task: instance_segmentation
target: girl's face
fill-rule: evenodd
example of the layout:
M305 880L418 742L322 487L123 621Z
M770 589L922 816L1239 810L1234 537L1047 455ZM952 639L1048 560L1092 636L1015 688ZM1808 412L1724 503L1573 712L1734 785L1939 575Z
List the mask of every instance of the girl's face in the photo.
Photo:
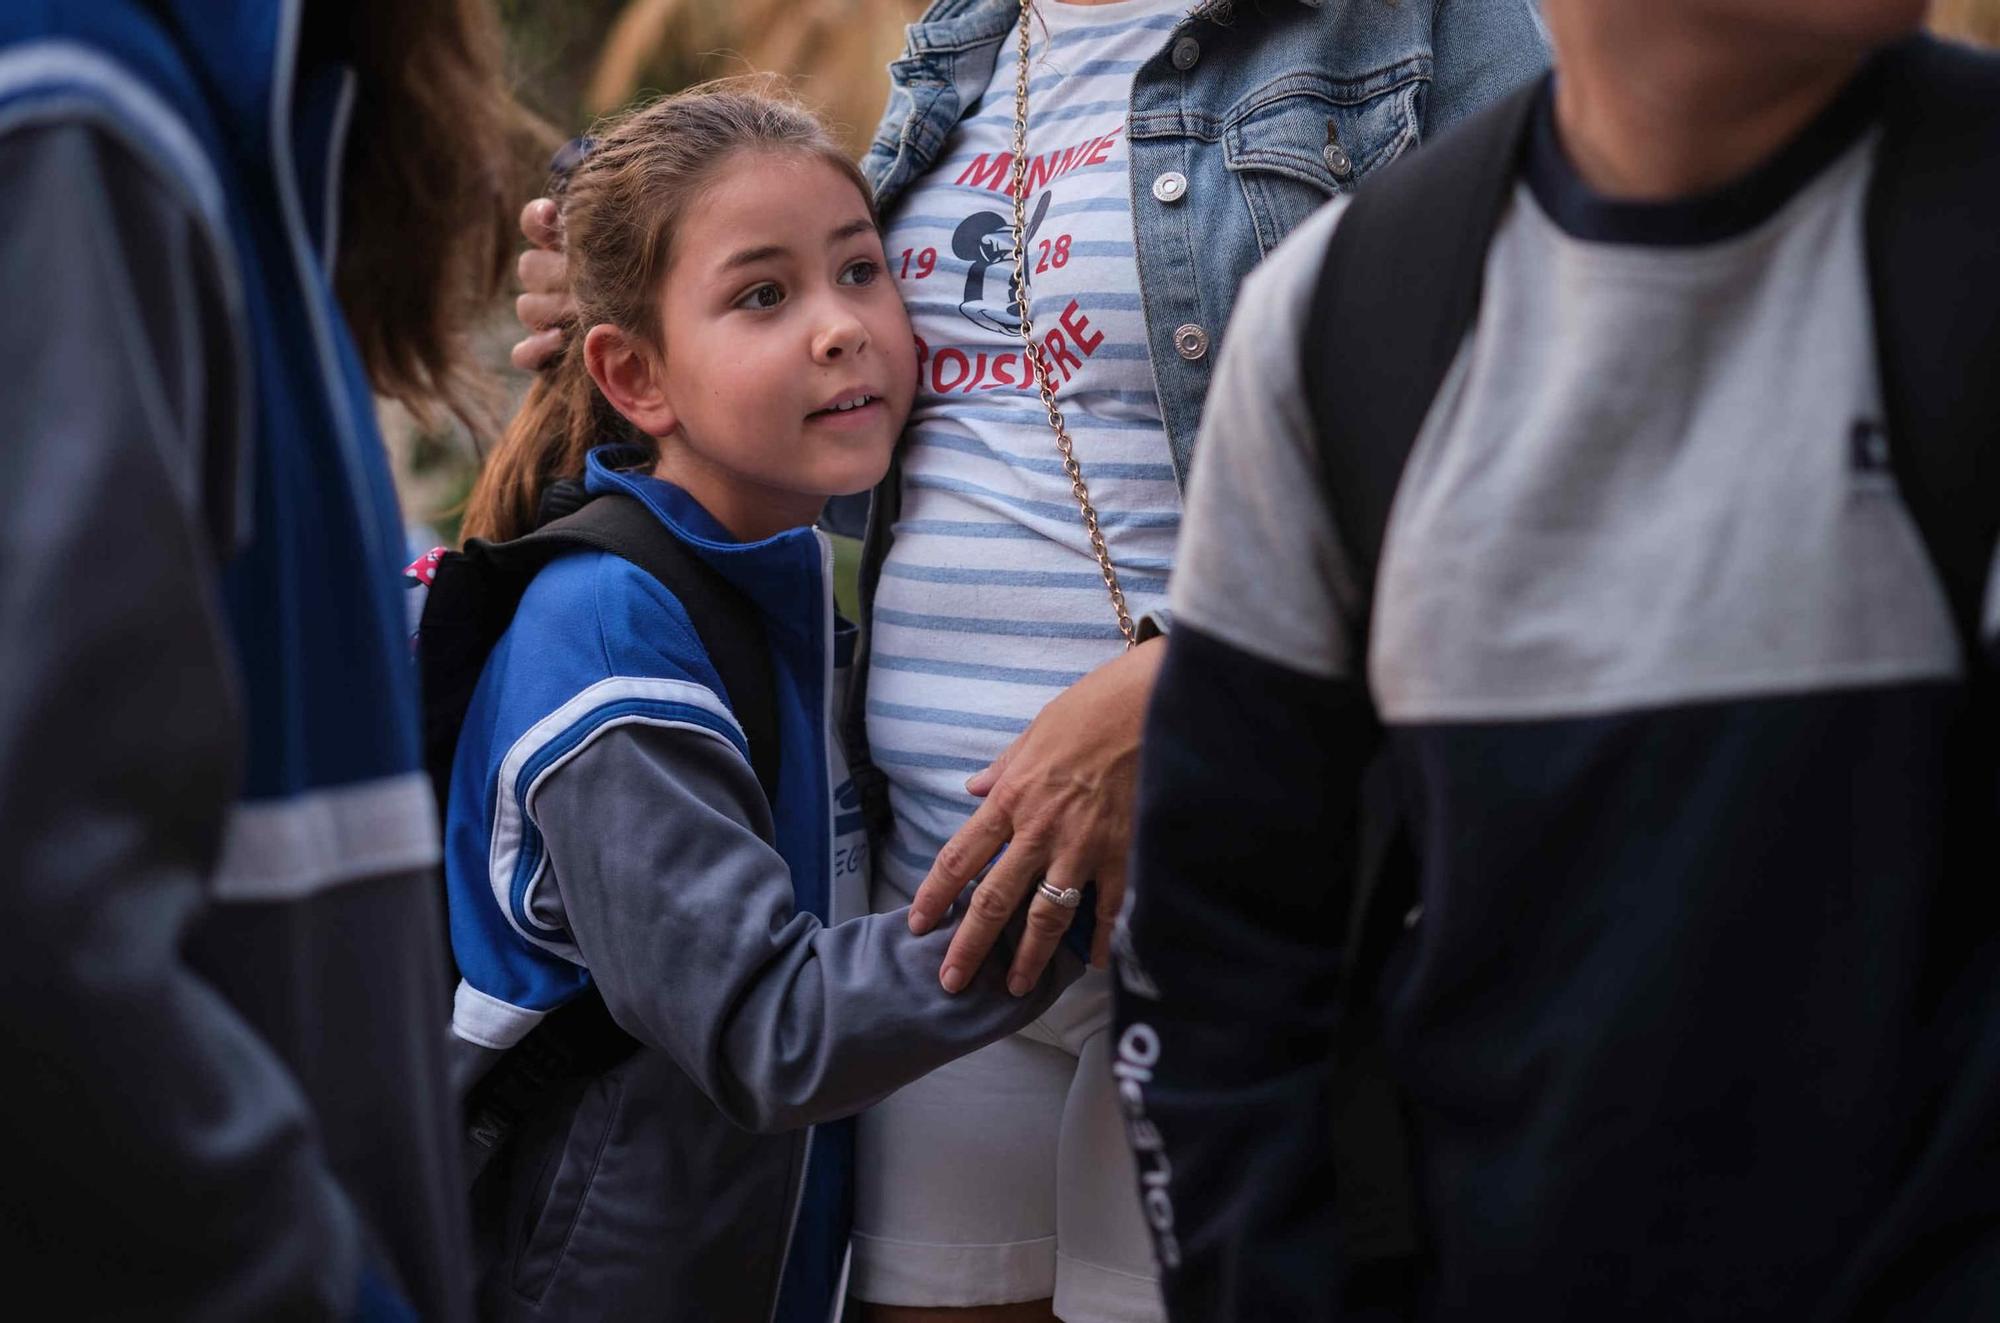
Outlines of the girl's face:
M747 151L723 167L682 219L661 299L663 361L648 364L659 395L649 417L627 416L662 440L660 474L686 488L737 537L751 540L814 521L827 497L865 491L881 479L912 404L917 370L913 335L864 200L848 178L824 160L798 152Z

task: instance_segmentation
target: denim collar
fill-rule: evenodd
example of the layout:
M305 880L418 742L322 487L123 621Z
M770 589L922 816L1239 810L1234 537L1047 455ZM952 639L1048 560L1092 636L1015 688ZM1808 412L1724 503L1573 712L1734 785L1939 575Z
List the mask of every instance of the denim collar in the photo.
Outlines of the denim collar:
M936 0L908 31L909 53L913 55L958 52L996 40L1012 28L1020 9L1018 0ZM1214 0L1189 5L1190 15L1214 7ZM1307 8L1321 8L1325 0L1296 0Z

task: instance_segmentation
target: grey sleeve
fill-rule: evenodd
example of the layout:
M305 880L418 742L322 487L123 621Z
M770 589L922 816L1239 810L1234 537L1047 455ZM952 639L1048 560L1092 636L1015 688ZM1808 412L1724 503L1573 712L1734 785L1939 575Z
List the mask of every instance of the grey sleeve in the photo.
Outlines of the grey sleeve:
M1301 335L1325 250L1346 203L1337 199L1310 217L1245 280L1231 324L1257 328L1257 334L1226 334L1198 436L1182 535L1169 593L1174 619L1261 658L1319 677L1349 676L1357 666L1348 646L1358 595L1324 498L1320 465L1301 378Z
M542 784L531 808L546 842L571 933L616 1021L634 1036L671 1054L733 1122L756 1131L787 1129L855 1113L934 1067L1027 1025L1082 971L1081 962L1064 950L1028 996L1014 999L1003 987L1009 956L988 959L965 991L949 996L937 981L952 926L915 938L902 910L827 925L795 909L790 873L783 859L757 832L769 812L749 765L732 747L698 732L633 723L608 728Z
M1535 0L1437 0L1433 23L1433 79L1420 134L1426 142L1545 71L1550 61L1549 37Z
M350 1312L361 1260L359 1221L325 1166L299 1084L224 996L190 967L185 944L200 914L239 774L240 716L218 594L218 559L232 542L238 397L218 272L197 221L172 184L101 131L67 123L0 133L0 297L0 582L0 888L11 935L0 969L0 1042L7 1069L0 1120L12 1142L0 1213L11 1250L60 1287L66 1313L76 1317L327 1318Z

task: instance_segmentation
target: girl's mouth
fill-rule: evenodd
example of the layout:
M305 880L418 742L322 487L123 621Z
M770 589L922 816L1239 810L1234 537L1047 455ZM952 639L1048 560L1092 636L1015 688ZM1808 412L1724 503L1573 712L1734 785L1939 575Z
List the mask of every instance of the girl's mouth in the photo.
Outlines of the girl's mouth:
M881 402L880 397L872 394L860 393L849 398L843 399L832 405L815 411L808 415L809 418L839 418L868 413Z

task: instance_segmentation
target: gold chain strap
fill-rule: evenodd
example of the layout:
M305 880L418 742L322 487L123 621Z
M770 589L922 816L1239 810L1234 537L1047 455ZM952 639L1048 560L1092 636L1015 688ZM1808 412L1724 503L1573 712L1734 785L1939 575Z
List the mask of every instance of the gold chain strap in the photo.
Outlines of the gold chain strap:
M1134 647L1138 638L1099 521L1056 398L1045 353L1034 339L1027 274L1026 202L1028 90L1030 59L1030 21L1032 0L1022 0L1013 131L1013 155L1010 188L1013 204L1012 236L1014 245L1013 288L1020 320L1020 332L1058 450L1076 500L1126 647Z

